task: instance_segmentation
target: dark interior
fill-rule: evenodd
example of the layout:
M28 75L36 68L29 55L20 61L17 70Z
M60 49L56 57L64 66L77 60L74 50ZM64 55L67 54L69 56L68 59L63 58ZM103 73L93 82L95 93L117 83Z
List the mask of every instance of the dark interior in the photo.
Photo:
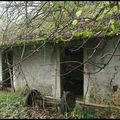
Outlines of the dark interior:
M75 95L76 97L83 98L83 72L80 71L83 71L83 65L72 71L72 69L78 66L79 65L81 65L77 62L81 62L82 64L83 60L83 49L81 49L73 51L73 50L77 48L74 47L65 47L61 54L62 54L61 61L61 85L62 91L72 91ZM69 61L67 62L64 61ZM69 74L66 74L67 73Z
M12 87L11 82L11 81L13 78L13 71L12 67L10 67L13 63L13 55L11 50L7 49L2 53L2 73L3 87Z

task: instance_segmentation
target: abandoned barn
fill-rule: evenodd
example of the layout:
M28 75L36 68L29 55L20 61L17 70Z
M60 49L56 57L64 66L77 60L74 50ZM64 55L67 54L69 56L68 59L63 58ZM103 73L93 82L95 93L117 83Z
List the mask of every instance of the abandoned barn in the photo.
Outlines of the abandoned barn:
M28 56L30 54L38 48L41 44L33 44L24 46L20 45L10 48L4 49L6 50L1 49L0 60L0 79L4 87L14 87L15 90L23 90L27 85L31 89L35 88L43 94L55 97L59 99L64 91L72 91L76 95L78 99L83 100L84 96L86 96L86 102L93 102L97 99L110 99L116 90L115 87L118 88L120 85L119 77L120 79L120 56L118 55L120 52L120 45L114 52L114 50L119 38L115 37L109 38L105 37L101 43L101 38L94 38L90 40L83 47L81 46L85 40L78 40L74 41L57 43L55 44L51 43L47 43L36 52L29 57ZM106 62L110 59L111 55L106 53L113 53L113 51L116 56L113 57L109 63ZM97 49L94 53L94 49L90 49L96 47L99 43L99 47L95 48ZM23 58L28 57L28 58L19 63L19 61ZM109 64L103 69L101 70L100 66L104 67L106 64ZM23 53L24 50L24 55Z

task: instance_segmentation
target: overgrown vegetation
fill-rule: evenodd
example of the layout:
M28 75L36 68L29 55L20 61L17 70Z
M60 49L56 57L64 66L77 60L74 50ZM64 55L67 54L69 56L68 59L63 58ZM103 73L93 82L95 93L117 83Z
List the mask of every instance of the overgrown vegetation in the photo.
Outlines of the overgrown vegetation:
M82 108L76 106L73 110L72 114L74 118L75 117L77 119L84 119L97 118L95 114L96 113L89 112L91 111L87 112L83 111Z
M21 118L29 118L27 114L27 108L25 107L24 100L20 95L21 94L10 92L6 92L0 91L0 118L18 118L16 119Z
M104 2L98 1L58 1L53 1L45 2L47 1L41 2L42 1L37 2L31 1L27 2L23 1L19 2L13 2L7 2L6 3L9 7L8 6L8 11L4 13L1 19L2 27L0 35L0 39L5 45L8 41L11 43L16 42L16 40L20 41L25 40L32 40L34 41L39 38L43 38L47 37L52 33L56 38L60 38L59 41L68 41L72 40L73 37L77 35L77 37L82 38L97 36L102 36L107 35L109 36L118 35L120 31L119 16L119 7L120 3L116 1L102 1ZM7 9L3 7L3 11ZM54 42L56 42L56 39L54 39ZM8 13L7 18L6 17L6 13L7 15ZM11 13L13 14L11 17ZM24 15L20 14L24 13ZM33 8L30 7L32 6Z
M25 105L24 97L23 97L20 92L14 92L16 93L10 92L0 91L0 118L3 119L7 119L5 118L12 119L21 119L25 118L27 119L36 118L34 119L43 118L56 118L60 119L62 118L67 119L71 118L78 119L84 119L107 118L119 118L119 116L120 110L109 106L106 109L105 107L101 108L93 106L80 105L76 105L74 109L69 113L64 114L66 115L61 115L59 111L52 110L52 108L50 109L47 108L43 109L37 107L33 108L34 107L28 108Z

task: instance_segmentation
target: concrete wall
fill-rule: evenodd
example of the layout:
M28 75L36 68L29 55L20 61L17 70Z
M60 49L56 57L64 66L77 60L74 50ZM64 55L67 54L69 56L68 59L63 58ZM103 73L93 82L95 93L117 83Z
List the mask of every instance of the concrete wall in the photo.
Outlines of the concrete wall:
M88 90L86 97L86 101L89 102L96 102L97 100L110 99L114 93L113 92L113 87L114 85L118 85L119 88L120 86L120 56L114 56L110 62L104 69L99 72L95 74L90 74L90 75L86 73L84 76L84 95L85 95L87 90L87 86L89 85ZM96 65L103 66L103 64L106 64L109 59L111 55L107 55L107 56L103 58L101 57L108 53L112 53L118 40L118 38L113 38L115 39L104 39L104 42L97 51L92 58L92 59L89 60L89 62L94 62L94 65L88 63L84 65L84 71L89 73L90 72L94 73L95 72L99 70L99 68L95 66L95 62L96 63L97 63ZM87 49L85 49L84 52L84 61L86 61L90 55L92 51L93 50ZM115 53L116 54L120 54L120 45L119 45ZM91 46L93 45L89 45L89 47ZM100 59L101 58L103 59Z
M15 88L16 90L23 89L24 89L25 86L27 82L29 86L32 90L34 88L40 91L42 94L47 95L58 97L60 97L60 73L59 54L59 49L56 47L52 45L49 44L43 47L38 51L30 57L28 58L24 61L18 65L14 67L14 82ZM20 59L22 52L23 47L18 47L20 48L15 48L13 53L14 55L13 60L13 64L16 64ZM28 55L38 47L32 46L30 46L25 48L25 52L23 57L25 57Z
M60 84L60 56L58 47L56 46L55 46L48 45L43 47L36 53L21 63L21 64L14 67L14 83L16 90L23 89L25 86L27 82L31 89L34 88L38 89L38 90L46 95L48 95L56 97L60 97L60 91L61 93ZM84 95L86 94L86 101L89 102L93 102L95 103L99 98L99 100L104 99L111 99L112 95L114 94L113 91L113 86L117 84L119 88L120 86L120 82L119 77L120 79L120 72L119 74L120 68L120 56L114 56L110 62L104 69L99 72L95 74L88 74L89 72L94 73L99 70L99 66L101 67L105 64L106 64L110 57L110 55L108 55L103 58L101 57L108 53L112 53L115 47L117 40L118 42L117 38L113 38L115 39L104 39L104 41L97 50L91 59L84 66L84 72L86 72L84 75ZM19 60L22 53L22 49L23 47L19 48L15 48L13 53L14 55L13 61L15 65ZM92 49L84 49L84 62L87 60L92 52ZM36 46L32 46L30 47L25 48L25 52L24 57L26 56L36 49ZM119 54L120 52L120 45L119 45L115 53L115 54ZM95 47L94 43L91 42L91 44L88 44L87 47ZM87 95L86 93L88 90Z

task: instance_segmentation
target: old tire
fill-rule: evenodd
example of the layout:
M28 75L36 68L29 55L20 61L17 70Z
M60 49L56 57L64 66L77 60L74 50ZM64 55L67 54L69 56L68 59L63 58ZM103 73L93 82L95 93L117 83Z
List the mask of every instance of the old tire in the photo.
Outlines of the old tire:
M31 90L26 94L25 99L25 105L28 107L36 106L37 105L37 101L38 101L41 95L41 93L34 89L32 90Z
M63 113L63 115L67 112L71 112L75 106L76 101L74 93L70 91L66 92L64 93L66 94L63 94L60 100L60 111L62 115Z

